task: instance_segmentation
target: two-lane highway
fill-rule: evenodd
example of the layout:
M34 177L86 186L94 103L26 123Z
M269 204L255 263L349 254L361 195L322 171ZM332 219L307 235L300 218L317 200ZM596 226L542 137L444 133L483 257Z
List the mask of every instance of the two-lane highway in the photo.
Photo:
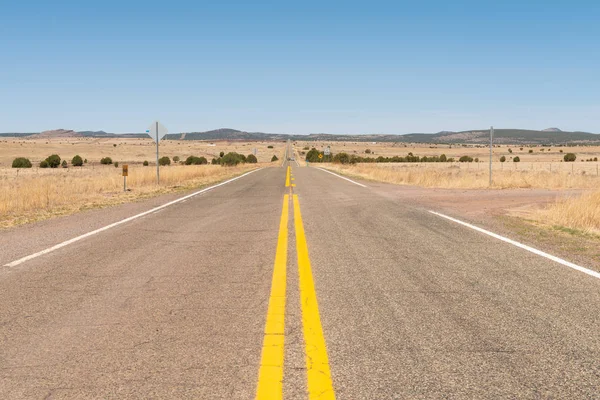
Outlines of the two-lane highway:
M0 398L47 398L268 398L409 399L418 398L596 398L600 396L600 280L420 209L381 195L366 183L357 184L313 167L300 167L284 160L282 167L264 168L237 180L0 271Z

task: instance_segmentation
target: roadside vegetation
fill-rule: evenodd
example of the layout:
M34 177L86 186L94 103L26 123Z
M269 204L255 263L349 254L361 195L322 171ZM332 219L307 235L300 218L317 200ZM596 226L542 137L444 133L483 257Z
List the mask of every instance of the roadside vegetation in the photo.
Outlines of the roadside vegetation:
M128 192L123 192L123 178L119 169L103 167L89 168L46 169L30 168L23 170L18 174L9 173L10 169L0 170L0 229L20 224L72 213L82 210L113 205L162 194L189 189L218 182L235 176L255 168L251 163L225 168L220 166L200 165L161 167L161 186L156 185L156 172L154 168L146 168L140 164L129 167L129 175L127 179Z

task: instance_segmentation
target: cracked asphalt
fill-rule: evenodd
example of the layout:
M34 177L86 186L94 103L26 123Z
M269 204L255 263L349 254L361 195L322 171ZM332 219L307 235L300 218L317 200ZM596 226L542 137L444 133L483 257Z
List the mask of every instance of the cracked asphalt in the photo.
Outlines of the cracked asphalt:
M430 214L427 210L383 194L386 185L363 188L314 168L296 167L292 168L301 210L335 395L339 399L520 398L600 398L600 281L594 278ZM284 185L286 168L266 168L224 186L49 253L12 268L0 267L0 399L185 399L252 399L256 389L283 195L289 191ZM157 204L156 198L145 203L94 211L0 233L1 265L72 237ZM307 397L305 349L302 327L294 221L290 217L287 271L287 290L283 397L297 400Z

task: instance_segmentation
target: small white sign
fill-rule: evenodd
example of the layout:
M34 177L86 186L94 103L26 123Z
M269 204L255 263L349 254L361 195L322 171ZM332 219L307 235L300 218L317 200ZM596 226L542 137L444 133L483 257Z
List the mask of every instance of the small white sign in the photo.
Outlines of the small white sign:
M163 126L160 122L156 121L151 124L151 126L146 131L155 142L157 142L161 140L164 136L168 134L168 132L167 128Z
M330 148L328 145L324 150L324 155L328 155L327 156L331 154Z

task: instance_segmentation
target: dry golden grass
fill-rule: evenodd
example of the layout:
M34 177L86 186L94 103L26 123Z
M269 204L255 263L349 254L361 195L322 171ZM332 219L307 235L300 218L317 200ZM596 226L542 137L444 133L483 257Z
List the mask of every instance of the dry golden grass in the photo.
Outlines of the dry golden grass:
M459 158L465 155L480 159L485 162L489 162L489 148L484 145L463 145L398 143L384 142L327 142L299 141L295 143L295 148L300 152L306 152L305 147L314 148L321 150L328 145L334 154L341 152L366 157L375 157L382 156L386 157L399 156L405 156L410 152L419 157L425 156L429 157L444 154L448 157ZM530 147L522 145L503 145L495 145L493 152L493 161L499 161L500 156L505 156L509 162L511 158L518 155L522 162L560 163L566 153L576 153L578 163L583 159L600 157L600 146L556 147L551 146L545 147ZM364 153L368 148L372 152L369 154Z
M122 169L113 166L77 167L50 169L0 169L0 227L2 228L61 215L71 214L84 209L113 205L170 192L206 185L230 178L255 168L256 164L248 164L235 167L225 167L209 165L191 166L180 165L164 167L160 169L161 183L159 187L156 183L156 167L144 167L140 165L130 165L127 186L131 191L123 192L123 178L121 174Z
M10 167L14 157L27 157L36 166L44 159L52 154L57 154L69 163L74 156L78 155L92 163L98 163L102 157L111 157L114 161L122 163L141 163L146 160L153 164L156 159L154 142L150 139L133 138L129 139L81 138L28 139L24 138L0 138L0 167ZM201 141L162 140L160 144L160 156L167 156L171 158L178 155L182 161L191 155L206 157L209 162L222 151L226 153L233 151L246 155L251 154L256 147L258 162L270 162L272 156L276 155L281 159L284 153L285 143L281 142Z
M537 212L533 217L542 224L580 230L589 233L600 235L600 191L584 194L578 197L564 199L560 200L546 208Z
M325 164L321 165L328 169L347 175L365 179L396 184L441 188L462 188L476 189L489 188L489 177L487 165L471 163L436 163L414 164L410 163L396 164L385 164L359 164L353 165ZM495 165L493 175L493 188L501 189L512 188L580 189L595 188L600 187L600 178L594 174L571 173L567 167L562 171L553 170L552 172L520 166L518 170L510 169L506 165L506 169L500 170L500 166Z

